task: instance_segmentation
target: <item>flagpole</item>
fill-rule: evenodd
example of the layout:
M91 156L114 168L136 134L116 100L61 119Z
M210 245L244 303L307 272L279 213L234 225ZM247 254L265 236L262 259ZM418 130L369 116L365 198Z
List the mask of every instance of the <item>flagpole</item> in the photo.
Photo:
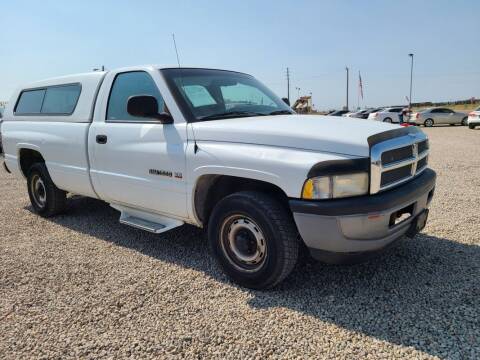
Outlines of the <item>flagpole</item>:
M359 81L357 91L357 109L361 108L360 107L359 103L360 99L360 85L361 87L360 82L360 70L359 72Z

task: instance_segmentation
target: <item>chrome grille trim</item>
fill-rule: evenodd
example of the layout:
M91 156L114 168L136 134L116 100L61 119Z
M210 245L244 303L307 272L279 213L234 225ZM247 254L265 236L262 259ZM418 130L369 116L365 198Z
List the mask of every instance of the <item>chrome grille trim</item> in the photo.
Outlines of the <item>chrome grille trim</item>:
M371 147L370 155L371 159L370 184L370 194L374 194L379 192L399 185L407 181L420 174L428 166L426 165L421 169L417 169L417 165L418 161L426 157L429 153L428 144L420 147L426 149L422 152L418 154L419 142L428 141L427 136L422 132L418 132L416 133L410 133L406 135L387 140L376 144ZM381 187L382 173L409 165L411 165L411 169L410 176L388 184ZM382 155L384 152L402 148L408 146L412 146L412 152L413 156L384 165L382 162Z

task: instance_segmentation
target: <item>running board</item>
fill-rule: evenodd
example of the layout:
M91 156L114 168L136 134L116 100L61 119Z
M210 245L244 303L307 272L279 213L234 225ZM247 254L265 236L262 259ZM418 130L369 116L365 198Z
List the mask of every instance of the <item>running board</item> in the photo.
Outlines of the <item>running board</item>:
M134 209L119 205L111 204L112 207L120 211L121 215L119 221L120 223L153 233L157 234L162 233L182 225L184 224L183 222L175 219Z

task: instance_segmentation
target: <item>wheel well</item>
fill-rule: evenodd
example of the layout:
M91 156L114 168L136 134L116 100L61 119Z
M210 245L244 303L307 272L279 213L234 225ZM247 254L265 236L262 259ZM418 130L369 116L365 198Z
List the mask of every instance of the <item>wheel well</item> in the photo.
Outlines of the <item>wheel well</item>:
M233 193L241 191L257 191L273 195L276 199L280 201L288 207L288 197L282 189L277 186L270 183L258 180L246 178L222 175L204 175L198 180L195 188L194 199L195 212L202 223L206 225L213 209L218 202L225 197Z
M20 164L21 170L24 176L27 177L28 173L28 171L33 164L36 163L44 163L45 161L41 154L38 151L30 149L21 149L19 154L20 158Z

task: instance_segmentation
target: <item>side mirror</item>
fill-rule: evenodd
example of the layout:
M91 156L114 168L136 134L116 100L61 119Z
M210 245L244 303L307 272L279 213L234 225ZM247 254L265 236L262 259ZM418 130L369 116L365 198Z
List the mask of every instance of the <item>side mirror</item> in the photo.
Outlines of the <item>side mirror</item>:
M290 102L288 98L282 98L282 99L286 105L287 104L289 106L290 106Z
M172 116L165 112L159 113L158 110L158 103L155 97L148 95L140 95L138 96L132 96L128 99L127 106L127 111L130 115L138 117L151 118L158 120L161 124L170 124L174 122Z

